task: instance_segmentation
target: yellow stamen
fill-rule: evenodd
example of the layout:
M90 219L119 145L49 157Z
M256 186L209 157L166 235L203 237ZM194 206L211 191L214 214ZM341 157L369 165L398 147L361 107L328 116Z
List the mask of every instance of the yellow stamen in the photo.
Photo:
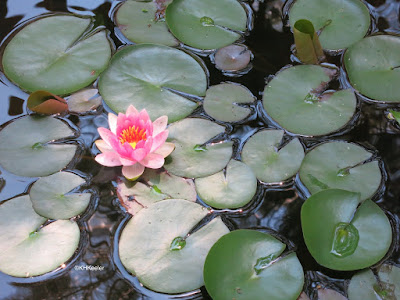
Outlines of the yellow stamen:
M143 140L147 140L147 137L145 129L139 129L138 127L134 126L130 126L129 128L122 130L122 131L119 137L121 144L123 144L127 142L135 149L137 145L137 143Z

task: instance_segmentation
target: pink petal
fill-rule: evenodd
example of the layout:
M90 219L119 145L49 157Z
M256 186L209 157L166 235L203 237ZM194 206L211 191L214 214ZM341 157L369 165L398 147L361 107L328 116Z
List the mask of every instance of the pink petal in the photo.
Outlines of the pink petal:
M113 148L107 144L104 140L96 140L95 143L96 147L102 152L113 152Z
M122 166L131 166L137 163L138 162L132 159L121 157L120 158L120 159Z
M109 130L103 127L99 127L101 128L98 128L98 133L99 131L100 136L105 142L106 143L114 149L116 149L115 150L119 148L119 143L118 139L115 134L114 134Z
M150 153L139 163L148 168L156 169L161 168L164 164L164 159L161 155L153 153Z
M127 116L131 115L135 115L139 114L138 110L132 105L130 105L127 110L126 113Z
M122 171L123 176L127 178L129 180L135 180L140 176L142 175L145 169L146 168L142 165L138 163L135 164L131 166L123 166Z
M115 114L111 113L108 114L108 119L110 130L112 133L116 134L117 124L117 116Z
M144 109L140 111L139 115L140 119L144 121L145 122L149 121L149 120L151 121L149 116L146 110L147 109Z
M121 164L120 158L118 154L115 152L106 152L96 156L95 159L99 164L109 167L120 166Z
M137 161L139 162L143 160L146 156L149 153L144 150L146 149L140 148L133 150L132 158Z
M155 136L157 135L166 129L168 122L168 117L166 116L161 116L153 122L153 136Z
M155 137L153 135L153 142L152 147L150 152L154 152L155 151L161 146L165 143L168 136L168 130L165 130L163 131Z
M166 142L159 148L153 153L158 154L164 157L164 158L171 154L172 152L175 148L175 144L167 142Z

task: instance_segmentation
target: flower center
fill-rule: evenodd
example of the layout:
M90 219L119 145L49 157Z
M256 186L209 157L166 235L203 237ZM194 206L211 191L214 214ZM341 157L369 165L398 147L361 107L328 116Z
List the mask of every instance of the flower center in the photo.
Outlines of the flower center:
M147 138L145 129L141 129L135 126L131 126L126 129L123 129L119 137L121 144L128 143L135 149L138 142L144 140L144 142Z

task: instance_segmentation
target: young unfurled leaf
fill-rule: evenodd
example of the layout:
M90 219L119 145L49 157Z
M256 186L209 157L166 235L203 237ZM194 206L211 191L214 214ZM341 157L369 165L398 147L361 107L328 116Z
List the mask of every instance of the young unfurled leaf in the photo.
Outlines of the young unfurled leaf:
M40 91L33 92L29 97L27 101L27 107L32 111L36 112L40 114L49 115L66 112L68 111L68 106L66 100L51 93L43 90L38 90Z
M303 63L310 64L317 64L322 61L325 57L317 34L315 31L313 24L309 21L304 19L301 19L296 22L293 29L293 32L296 46L297 56Z

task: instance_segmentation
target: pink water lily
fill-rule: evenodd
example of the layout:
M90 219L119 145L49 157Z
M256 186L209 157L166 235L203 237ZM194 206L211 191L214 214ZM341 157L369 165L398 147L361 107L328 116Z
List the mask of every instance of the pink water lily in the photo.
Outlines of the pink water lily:
M169 134L166 128L168 121L167 115L160 117L153 122L151 121L149 116L145 109L138 112L134 106L130 105L125 114L120 113L117 115L110 113L108 116L110 130L103 127L97 128L102 140L97 140L95 143L97 147L102 153L96 156L95 160L102 165L110 167L119 166L123 165L122 172L125 177L131 180L137 179L144 171L145 167L155 169L161 168L164 164L164 158L168 156L174 149L174 144L165 142Z

